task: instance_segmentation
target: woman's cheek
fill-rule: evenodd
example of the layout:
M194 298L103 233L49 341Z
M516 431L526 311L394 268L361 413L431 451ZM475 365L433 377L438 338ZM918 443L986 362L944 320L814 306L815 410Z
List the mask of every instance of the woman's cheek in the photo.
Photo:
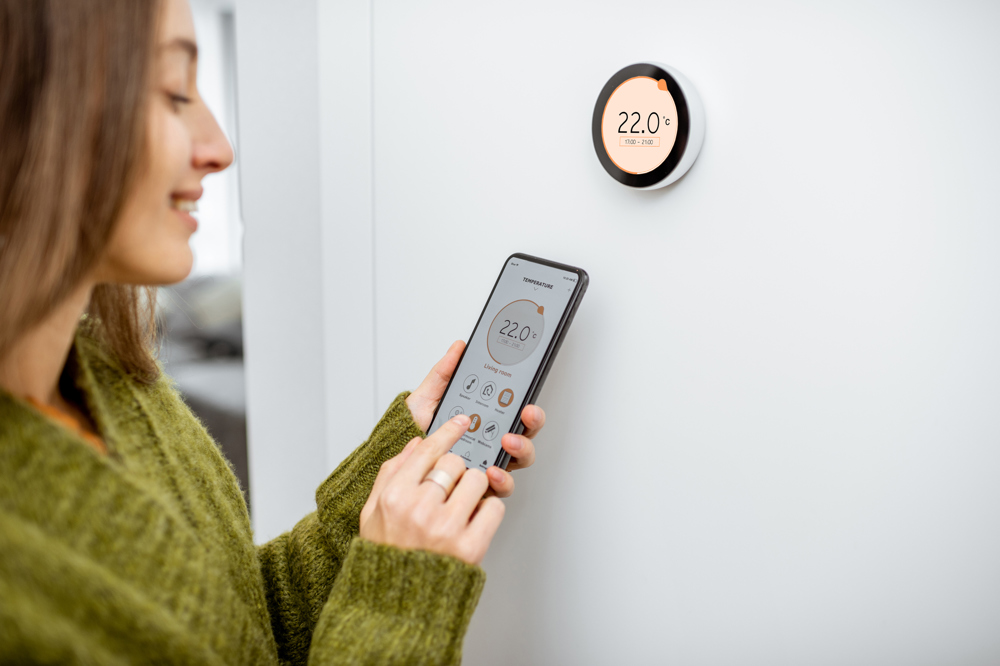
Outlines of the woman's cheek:
M131 243L127 244L129 251L123 262L131 267L130 281L152 284L172 283L184 279L192 269L193 257L189 243L190 231L181 223L171 205L171 194L182 189L191 189L185 177L190 161L190 136L180 116L162 107L151 119L150 167L136 194L144 203L142 214L131 220L121 220L131 226Z
M178 114L167 109L162 105L155 105L155 110L151 117L150 150L151 173L156 181L156 186L164 198L168 198L171 192L182 188L185 171L190 166L191 144L190 135L182 119Z
M197 175L192 168L192 136L181 115L171 114L167 120L167 134L169 139L163 154L163 164L167 181L163 196L169 207L171 193L181 190L189 190L201 185ZM182 280L190 273L193 265L193 254L190 247L190 231L178 221L176 213L172 209L168 209L169 225L169 240L164 239L164 250L169 247L169 266L163 266L167 273L159 281L170 283Z
M192 150L193 146L192 135L183 119L178 114L169 118L167 133L170 135L164 157L170 166L172 185L169 191L183 188L190 189L191 185L187 180L194 180L198 177L191 173L191 178L184 178L191 172Z

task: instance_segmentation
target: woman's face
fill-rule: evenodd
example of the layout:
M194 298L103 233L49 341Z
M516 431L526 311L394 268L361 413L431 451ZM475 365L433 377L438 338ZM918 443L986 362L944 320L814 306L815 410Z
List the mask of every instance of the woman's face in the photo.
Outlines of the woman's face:
M197 50L193 20L187 0L161 0L162 5L150 92L147 133L148 147L148 164L129 197L111 238L105 255L96 272L97 282L145 285L171 284L184 279L192 269L193 255L188 243L199 222L191 215L202 192L201 181L207 174L228 168L234 158L231 146L199 94L196 85Z

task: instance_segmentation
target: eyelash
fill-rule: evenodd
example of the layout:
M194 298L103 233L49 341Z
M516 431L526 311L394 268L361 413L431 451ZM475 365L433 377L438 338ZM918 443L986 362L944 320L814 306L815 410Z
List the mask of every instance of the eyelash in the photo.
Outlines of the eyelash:
M173 93L168 93L168 96L173 107L175 111L179 111L179 106L182 104L188 104L192 102L191 98L181 95Z

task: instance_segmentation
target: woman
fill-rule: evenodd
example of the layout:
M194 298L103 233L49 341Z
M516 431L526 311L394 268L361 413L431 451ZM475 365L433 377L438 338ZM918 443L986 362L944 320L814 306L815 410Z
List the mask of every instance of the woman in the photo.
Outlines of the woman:
M503 503L486 490L505 497L514 489L509 474L494 467L485 475L447 452L469 424L464 415L422 438L463 348L456 342L415 392L398 396L369 437L317 490L317 510L273 542L255 548L241 491L228 466L151 357L153 299L149 287L183 280L193 264L189 243L203 176L226 168L234 159L229 145L196 91L196 38L186 0L0 0L0 424L0 663L455 663L461 659L461 641L485 579L479 564L503 516ZM502 442L519 468L534 460L532 437L543 425L544 413L533 405L525 409L526 436L507 435Z

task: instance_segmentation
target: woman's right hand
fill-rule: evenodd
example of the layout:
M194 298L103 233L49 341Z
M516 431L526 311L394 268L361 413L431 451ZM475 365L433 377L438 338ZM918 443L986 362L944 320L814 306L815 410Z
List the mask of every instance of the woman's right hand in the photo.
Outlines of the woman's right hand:
M486 474L476 469L466 469L464 461L458 455L447 453L471 424L468 416L460 415L447 421L433 434L425 439L415 438L409 442L402 452L382 465L370 495L360 514L360 535L370 541L406 549L421 549L455 557L476 566L481 562L503 518L505 507L501 500L495 497L483 499L489 484ZM442 470L456 481L449 494L437 483L425 479L432 469Z

